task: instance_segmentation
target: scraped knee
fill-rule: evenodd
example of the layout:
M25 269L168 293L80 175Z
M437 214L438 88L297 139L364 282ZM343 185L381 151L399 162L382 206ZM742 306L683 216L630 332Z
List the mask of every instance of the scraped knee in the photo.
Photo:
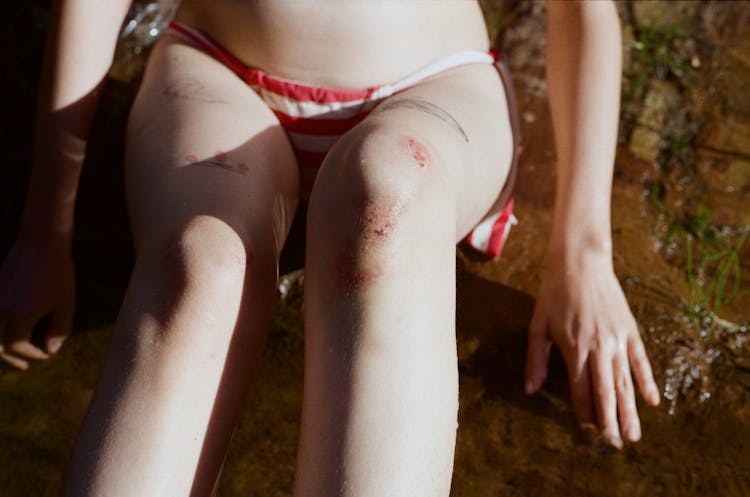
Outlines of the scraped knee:
M434 170L439 160L434 148L425 140L416 134L394 130L388 127L370 123L364 123L343 136L329 153L320 172L311 200L311 214L318 213L339 218L345 215L352 227L361 232L363 237L375 240L387 238L395 232L402 218L415 201L423 202L426 192L437 187Z
M357 289L370 284L384 274L395 271L393 255L404 249L413 237L429 226L436 204L446 201L445 187L439 173L440 159L437 148L418 134L397 130L379 123L365 122L344 136L329 153L321 169L312 193L308 214L308 231L316 235L308 241L319 247L320 253L330 254L331 273L335 273L339 284L348 289Z

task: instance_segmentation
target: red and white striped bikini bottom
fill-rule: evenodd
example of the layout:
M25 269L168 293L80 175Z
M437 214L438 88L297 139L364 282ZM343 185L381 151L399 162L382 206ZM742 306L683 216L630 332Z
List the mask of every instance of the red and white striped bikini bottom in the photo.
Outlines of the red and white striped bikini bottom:
M364 119L370 111L386 98L415 85L429 77L459 66L476 63L495 64L505 87L513 132L514 152L510 171L497 204L502 210L487 215L464 240L467 244L492 257L499 257L511 226L517 223L513 210L512 188L515 181L518 156L521 150L518 126L518 116L512 84L507 69L496 54L482 51L461 51L439 59L397 82L358 90L316 87L270 75L256 68L249 67L204 33L185 24L173 22L170 26L170 32L212 56L230 69L256 92L276 116L291 142L299 167L303 187L310 188L327 153L340 137Z

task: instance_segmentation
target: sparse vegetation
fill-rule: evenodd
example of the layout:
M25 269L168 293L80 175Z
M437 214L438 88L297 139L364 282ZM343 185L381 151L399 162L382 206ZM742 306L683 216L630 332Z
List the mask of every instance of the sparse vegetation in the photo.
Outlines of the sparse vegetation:
M626 69L625 74L627 84L624 88L623 99L628 100L640 100L644 95L648 81L655 76L661 79L675 78L684 83L684 78L691 70L691 66L685 55L680 53L676 46L679 41L686 37L686 32L684 26L684 18L665 27L653 24L644 28L637 28L634 34L634 39L627 47L631 54L631 62Z
M695 213L687 217L684 222L673 225L667 236L672 239L685 237L686 273L689 286L687 313L692 318L708 318L728 331L742 331L744 327L719 318L718 314L723 307L732 303L744 293L741 287L741 274L740 253L750 234L750 216L738 232L733 233L729 230L720 230L714 225L712 213L704 206L700 206Z

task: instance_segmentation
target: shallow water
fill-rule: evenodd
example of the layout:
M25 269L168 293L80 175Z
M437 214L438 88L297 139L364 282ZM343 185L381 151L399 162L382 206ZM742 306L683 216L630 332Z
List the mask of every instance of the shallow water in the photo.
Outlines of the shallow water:
M750 212L750 113L745 87L750 81L750 21L750 3L673 2L663 11L646 12L644 6L619 5L625 25L626 87L639 74L647 82L623 102L623 117L613 193L613 236L616 270L637 319L664 398L659 408L640 407L644 440L618 451L603 446L594 434L579 431L569 403L564 365L555 354L548 382L540 394L530 398L522 394L526 333L544 261L554 193L552 140L543 75L543 9L541 4L520 2L517 10L490 5L494 24L513 16L503 44L514 72L523 113L525 149L515 200L520 225L514 228L500 263L487 261L465 250L458 253L458 307L457 326L460 375L460 412L452 496L614 495L619 496L750 495L750 333L726 327L706 313L690 313L690 300L697 287L687 280L686 234L674 235L673 227L694 216L701 204L711 213L710 226L735 244ZM75 249L79 280L79 309L75 333L59 356L23 374L0 366L0 496L57 496L63 470L97 378L132 261L119 179L122 129L130 92L115 84L108 89L82 184ZM292 487L302 383L301 277L298 273L284 279L266 351L224 469L220 490L221 496L288 496ZM24 109L34 98L16 79L6 79L1 91L22 96L10 103L15 122L2 124L3 163L9 165L0 184L3 222L2 248L10 243L20 206L31 126ZM41 31L32 29L44 12L43 3L32 2L20 25L3 31L27 42L14 56L4 53L4 60L16 62L27 82L35 80L35 67L18 62L38 55ZM750 324L750 242L739 251L741 295L715 312L728 323ZM699 65L677 76L642 54L663 49L691 65L697 56ZM676 37L635 48L646 32L657 40L676 20L685 24Z

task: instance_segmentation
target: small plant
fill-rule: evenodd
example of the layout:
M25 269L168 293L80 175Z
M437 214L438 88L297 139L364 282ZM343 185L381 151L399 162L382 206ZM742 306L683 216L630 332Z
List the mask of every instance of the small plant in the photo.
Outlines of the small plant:
M523 3L519 1L508 2L488 0L480 0L489 34L494 46L498 47L502 46L502 36L504 32L522 13Z
M731 243L728 236L717 229L712 223L712 216L709 210L702 206L684 224L673 226L670 236L684 235L686 242L686 260L689 289L688 315L695 317L709 313L718 319L716 315L723 306L730 304L739 298L741 278L740 253L750 233L750 217L740 232L737 243Z
M691 174L694 162L695 162L694 151L692 144L694 137L694 133L689 130L684 130L680 132L669 133L666 137L668 143L668 147L665 153L671 159L676 161L683 169L683 174Z
M663 198L664 198L665 191L663 183L653 180L648 180L644 182L644 189L645 195L650 211L655 214L661 214L664 210Z
M690 86L688 81L692 73L692 68L685 54L678 47L687 37L685 26L686 20L683 18L667 26L662 26L655 24L646 27L636 28L633 40L625 46L631 54L630 62L624 69L624 82L622 92L623 109L626 115L630 112L637 112L638 105L646 95L648 85L652 78L675 81L682 90ZM634 119L636 116L627 116Z
M648 80L654 76L664 79L671 75L681 78L690 70L690 65L683 57L675 47L678 41L686 37L686 31L684 25L686 19L681 19L665 27L661 27L656 24L635 30L635 38L628 47L633 55L631 66L629 71L631 88L636 94L642 93Z

